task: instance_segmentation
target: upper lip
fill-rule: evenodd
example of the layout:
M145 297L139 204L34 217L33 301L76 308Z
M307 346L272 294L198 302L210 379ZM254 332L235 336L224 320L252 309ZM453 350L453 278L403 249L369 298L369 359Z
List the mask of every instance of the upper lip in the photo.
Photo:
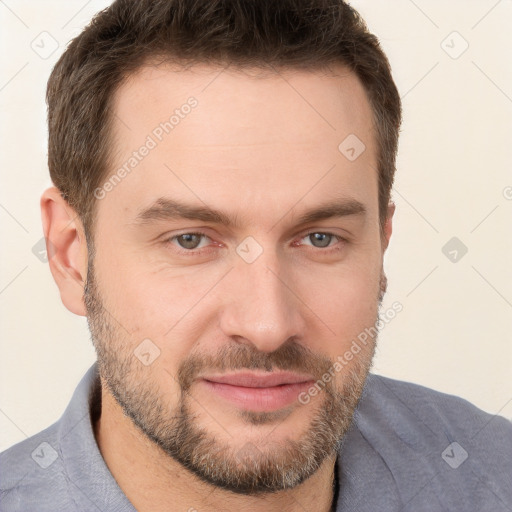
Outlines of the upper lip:
M242 372L227 374L207 375L202 377L202 379L213 382L235 386L261 388L277 386L287 384L293 384L307 382L314 380L311 375L297 373L285 371L275 371L271 373L251 372Z

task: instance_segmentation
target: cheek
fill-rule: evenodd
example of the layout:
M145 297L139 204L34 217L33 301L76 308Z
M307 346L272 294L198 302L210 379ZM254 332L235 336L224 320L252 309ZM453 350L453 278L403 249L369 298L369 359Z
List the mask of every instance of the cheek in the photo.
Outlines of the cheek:
M100 277L101 298L107 310L124 329L119 330L119 335L125 337L129 335L130 343L135 346L148 337L162 350L162 357L169 352L178 361L180 353L187 354L193 345L206 321L206 315L197 316L202 304L197 302L205 296L219 278L214 271L209 275L202 271L188 272L174 268L150 270L148 263L143 261L141 257L126 250L123 255L115 260L106 258L102 261L98 258L98 273Z
M319 318L316 329L323 325L322 329L331 342L321 347L332 357L344 352L354 339L367 328L374 325L378 315L378 297L380 286L380 268L378 260L368 264L363 264L344 268L340 267L333 272L328 273L317 271L301 277L297 277L295 281L300 290L299 294L307 305ZM315 334L310 332L310 337L315 338Z

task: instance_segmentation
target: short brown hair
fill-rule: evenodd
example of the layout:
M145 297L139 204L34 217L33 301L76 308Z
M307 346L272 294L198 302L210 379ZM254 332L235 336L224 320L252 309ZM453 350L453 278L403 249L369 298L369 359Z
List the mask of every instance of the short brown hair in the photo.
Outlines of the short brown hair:
M125 78L151 58L160 56L185 63L233 64L242 67L320 68L338 62L355 73L363 85L374 113L378 153L379 213L382 230L385 221L395 170L395 163L401 119L401 101L392 77L389 63L375 36L369 32L363 20L353 8L340 0L117 0L96 15L91 22L70 44L55 66L49 79L47 93L49 133L48 163L52 181L81 218L87 235L92 233L96 198L93 192L112 168L111 130L114 113L111 108L114 94Z

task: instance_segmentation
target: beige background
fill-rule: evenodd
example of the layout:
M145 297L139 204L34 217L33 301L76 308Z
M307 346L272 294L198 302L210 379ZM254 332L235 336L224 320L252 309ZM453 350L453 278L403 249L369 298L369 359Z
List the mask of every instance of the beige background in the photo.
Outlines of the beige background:
M393 238L385 261L390 285L383 309L399 300L404 310L382 330L374 372L417 383L466 398L488 412L512 418L512 346L510 335L512 320L512 72L511 46L512 0L358 0L353 2L379 37L391 61L404 104L404 120L394 198L397 205ZM78 34L94 13L108 5L109 1L91 0L41 1L3 0L0 4L0 41L3 59L0 75L1 140L0 165L1 178L0 207L2 265L0 273L1 341L0 374L0 451L46 427L60 417L81 377L95 359L85 319L69 313L62 305L48 267L37 255L42 232L38 200L43 189L50 185L46 162L46 115L44 99L46 81L52 67L70 39ZM468 253L453 263L441 249L455 236L467 247Z

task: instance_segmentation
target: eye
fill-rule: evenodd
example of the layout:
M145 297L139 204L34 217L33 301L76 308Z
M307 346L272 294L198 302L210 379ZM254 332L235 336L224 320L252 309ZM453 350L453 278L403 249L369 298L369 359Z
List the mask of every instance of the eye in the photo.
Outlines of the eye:
M198 249L205 246L200 246L202 239L210 239L203 233L184 233L179 235L173 236L168 240L172 243L177 242L179 248L190 250Z
M312 246L318 248L323 248L330 247L335 244L330 243L334 241L335 243L344 240L338 236L331 233L321 232L311 232L306 235L302 240L306 240L310 241ZM309 245L308 243L304 245Z
M187 232L181 234L172 236L167 239L167 243L171 244L175 247L177 252L188 253L193 253L202 252L201 249L207 248L212 241L205 233L199 232ZM346 240L339 236L332 233L315 231L308 233L300 239L300 243L296 243L293 245L309 245L318 249L335 249L337 244Z

